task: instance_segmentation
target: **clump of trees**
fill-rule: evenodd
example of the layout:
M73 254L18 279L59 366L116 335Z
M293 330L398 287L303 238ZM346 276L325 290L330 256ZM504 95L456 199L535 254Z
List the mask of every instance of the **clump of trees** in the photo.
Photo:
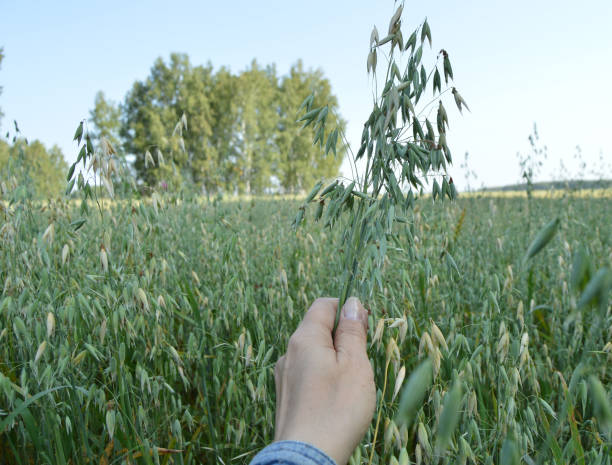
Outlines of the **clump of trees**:
M62 193L65 187L65 176L68 166L59 147L55 146L48 149L43 143L37 140L28 142L24 137L15 137L12 143L0 139L0 190L3 198L19 199L32 198L47 198L56 197Z
M320 147L312 144L313 132L310 127L301 131L296 121L296 111L305 97L314 92L321 105L328 103L333 125L344 129L346 123L338 115L338 103L329 82L319 70L306 70L299 60L285 76L279 76L273 64L262 68L255 60L244 70L236 74L223 67L215 71L211 64L192 66L187 55L174 53L167 63L160 58L155 61L147 78L134 83L120 105L108 100L102 92L98 92L90 117L94 139L103 137L115 147L119 156L130 161L138 181L146 185L194 183L205 193L235 193L258 194L270 192L299 192L312 186L317 178L337 176L345 150L339 147L337 157L325 157Z

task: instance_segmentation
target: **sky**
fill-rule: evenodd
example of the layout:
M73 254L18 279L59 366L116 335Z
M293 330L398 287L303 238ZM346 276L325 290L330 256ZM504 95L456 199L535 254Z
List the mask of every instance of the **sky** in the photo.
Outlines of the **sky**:
M372 108L372 81L366 72L370 33L375 24L383 37L395 8L393 1L270 1L124 1L24 1L2 2L0 21L0 47L4 47L5 58L0 69L0 107L5 114L1 124L2 136L16 119L24 136L60 146L69 162L76 159L77 149L71 138L79 121L88 117L96 92L102 90L112 101L121 102L135 80L145 80L156 57L168 58L171 52L187 52L193 65L212 63L216 70L223 65L236 72L246 69L254 57L262 65L274 63L281 76L300 58L306 68L321 69L338 97L341 116L348 121L347 136L352 145L358 149L362 127ZM455 77L454 83L472 111L459 114L450 95L446 101L451 126L447 137L455 162L449 171L459 188L504 185L521 181L517 153L527 156L531 151L528 137L537 123L540 145L547 147L548 157L535 180L577 177L612 178L612 122L610 115L612 104L612 4L611 0L559 1L514 1L468 0L420 2L406 1L402 23L405 38L427 17L432 31L434 52L444 48L449 53ZM477 179L467 178L461 165L467 151L469 170L476 172ZM578 145L587 170L581 170L575 157ZM343 173L350 174L349 165L343 164ZM559 169L562 161L568 171Z

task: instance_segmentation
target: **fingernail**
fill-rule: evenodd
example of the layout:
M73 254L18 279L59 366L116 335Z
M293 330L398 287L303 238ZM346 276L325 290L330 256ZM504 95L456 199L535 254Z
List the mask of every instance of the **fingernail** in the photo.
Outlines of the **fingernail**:
M361 304L358 298L354 297L349 297L345 303L343 307L343 314L344 318L352 320L356 320L364 322L368 321L367 320L367 316L365 310Z

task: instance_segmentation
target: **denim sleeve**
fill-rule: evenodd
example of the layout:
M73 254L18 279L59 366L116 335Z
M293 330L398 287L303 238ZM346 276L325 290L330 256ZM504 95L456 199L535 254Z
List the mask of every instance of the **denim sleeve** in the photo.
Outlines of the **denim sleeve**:
M250 465L337 465L334 460L318 448L306 443L295 441L279 441L271 444L264 448L256 455L250 463Z

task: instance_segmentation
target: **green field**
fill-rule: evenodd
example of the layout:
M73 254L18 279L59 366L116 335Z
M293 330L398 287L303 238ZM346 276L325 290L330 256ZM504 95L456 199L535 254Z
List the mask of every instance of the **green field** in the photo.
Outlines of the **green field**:
M217 463L246 463L274 436L274 365L306 308L317 296L338 295L340 258L336 247L342 224L331 231L307 217L307 225L296 232L290 229L298 201L261 199L212 203L168 197L157 203L120 201L98 209L94 204L80 230L78 205L70 203L0 205L0 463ZM612 451L610 395L612 384L612 309L603 291L579 307L582 291L596 271L612 263L612 210L610 198L586 198L568 195L557 198L515 198L466 196L453 203L418 202L403 240L414 240L414 257L390 248L380 283L372 296L360 296L371 312L369 349L378 388L378 407L370 430L351 460L352 465L369 463L383 464L434 463L521 464L611 464ZM414 421L403 427L396 421L398 377L405 366L406 378L428 356L433 360L435 378ZM456 378L462 387L460 418L447 451L441 457L434 454L444 395ZM544 249L525 264L523 258L536 233L555 216L561 220L558 232ZM576 267L572 283L572 268L578 251L585 250L584 267ZM382 418L374 445L374 428L378 414Z

